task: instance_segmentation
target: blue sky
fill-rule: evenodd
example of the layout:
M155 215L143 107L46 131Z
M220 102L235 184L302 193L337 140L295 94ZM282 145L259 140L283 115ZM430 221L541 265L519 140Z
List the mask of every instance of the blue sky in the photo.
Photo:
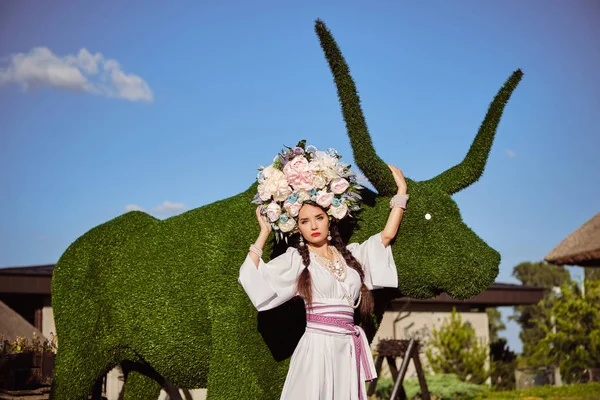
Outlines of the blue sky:
M599 2L590 0L576 2L529 0L496 2L466 1L280 2L120 2L2 1L0 12L0 267L55 263L70 243L89 229L136 207L163 218L239 193L253 182L258 164L267 165L284 144L291 145L304 138L317 147L334 147L351 162L351 153L332 80L313 28L315 18L323 19L336 37L355 78L376 150L385 161L402 168L408 178L425 181L459 162L464 156L494 95L514 70L521 67L525 74L506 109L484 174L478 183L455 195L466 224L503 255L498 282L515 282L511 269L521 261L539 261L567 235L600 211L600 120L600 45ZM517 327L511 323L505 334L511 347L520 350Z

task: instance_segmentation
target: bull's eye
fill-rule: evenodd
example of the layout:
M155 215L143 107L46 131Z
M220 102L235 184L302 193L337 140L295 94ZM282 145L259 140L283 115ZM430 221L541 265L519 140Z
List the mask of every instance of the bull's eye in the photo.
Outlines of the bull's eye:
M427 213L426 215L425 213L425 218L426 220L430 220L432 218L431 214Z

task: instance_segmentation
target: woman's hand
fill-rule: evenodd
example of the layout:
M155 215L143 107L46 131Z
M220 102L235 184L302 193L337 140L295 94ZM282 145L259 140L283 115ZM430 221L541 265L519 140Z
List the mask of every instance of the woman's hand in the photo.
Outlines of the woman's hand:
M394 166L387 164L390 169L393 175L395 181L398 188L398 193L401 194L406 194L407 192L407 186L402 170Z
M260 228L260 235L265 236L263 237L268 237L272 230L272 227L270 223L265 216L261 214L261 211L262 205L259 205L256 210L256 215Z

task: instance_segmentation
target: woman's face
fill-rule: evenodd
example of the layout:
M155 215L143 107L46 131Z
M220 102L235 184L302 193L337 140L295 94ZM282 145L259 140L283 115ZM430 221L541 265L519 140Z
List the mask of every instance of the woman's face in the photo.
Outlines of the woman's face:
M329 222L327 214L319 207L308 204L304 204L300 210L298 216L298 225L300 233L303 235L305 241L311 244L320 245L327 240L329 228Z

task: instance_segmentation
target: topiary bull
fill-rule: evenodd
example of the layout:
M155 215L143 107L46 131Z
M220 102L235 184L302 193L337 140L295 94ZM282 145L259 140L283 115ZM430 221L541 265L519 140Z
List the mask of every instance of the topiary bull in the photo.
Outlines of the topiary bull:
M69 246L56 265L52 283L54 312L59 343L52 395L55 400L86 399L99 379L115 366L122 366L126 376L124 398L156 399L161 388L171 382L179 388L208 388L208 399L278 399L289 363L275 361L257 328L257 313L237 281L238 271L258 230L253 199L257 189L255 183L242 193L162 221L139 211L129 212L90 230ZM462 222L458 206L450 196L477 181L483 172L504 107L521 78L521 70L516 70L494 98L465 160L430 180L418 182L407 179L411 199L399 232L400 238L392 247L399 278L399 289L376 291L376 323L380 322L387 302L394 296L431 297L443 292L462 300L484 291L497 275L500 256ZM335 81L356 163L378 192L363 189L364 204L356 225L345 230L346 239L359 242L380 231L385 224L389 199L396 189L392 174L373 148L354 83L342 54L325 24L317 19L316 30ZM269 243L265 249L265 260L282 252L284 244ZM373 324L365 327L371 340L376 329Z

